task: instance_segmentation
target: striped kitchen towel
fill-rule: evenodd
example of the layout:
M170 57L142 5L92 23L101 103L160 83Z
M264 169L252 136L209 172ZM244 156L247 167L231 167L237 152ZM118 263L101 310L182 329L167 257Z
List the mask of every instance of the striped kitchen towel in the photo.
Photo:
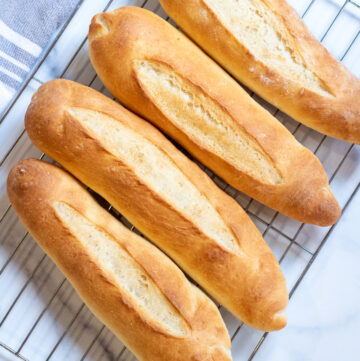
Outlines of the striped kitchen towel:
M27 73L31 71L37 60L53 35L56 31L67 19L79 1L80 0L0 0L0 115L1 115L19 88L26 77Z

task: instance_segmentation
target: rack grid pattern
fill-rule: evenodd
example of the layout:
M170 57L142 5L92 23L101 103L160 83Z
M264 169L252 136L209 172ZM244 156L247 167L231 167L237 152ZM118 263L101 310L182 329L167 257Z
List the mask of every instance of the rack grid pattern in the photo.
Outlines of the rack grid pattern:
M69 283L60 273L52 262L40 249L21 225L7 199L0 202L0 251L5 251L5 257L1 252L0 263L0 294L10 293L9 300L3 305L0 298L0 356L5 352L10 360L56 360L58 350L69 336L80 348L77 353L79 360L112 360L123 361L136 360L131 354L111 332L95 318L77 296ZM291 298L335 226L321 229L291 220L251 199L228 185L209 170L197 162L202 169L211 177L218 186L240 203L256 224L282 265L290 258L290 254L303 259L302 267L291 274L288 284ZM228 327L235 350L234 360L252 360L268 334L253 330L236 319L225 309L219 305L220 310ZM87 57L87 41L85 37L60 73L58 77L70 78L92 87L108 95L102 84L92 68ZM249 91L252 96L264 106L296 136L303 144L307 146L318 156L324 153L325 143L332 140L327 137L307 128L296 122ZM0 122L6 122L13 109L31 84L36 88L44 82L41 78L41 68L56 47L67 28L81 8L83 0L74 11L44 52L33 70L24 81L20 89L2 116ZM0 162L0 169L8 169L19 160L30 156L51 161L48 157L31 146L23 128ZM302 13L304 20L319 1L330 2L336 9L330 22L319 38L324 42L348 8L353 7L360 9L360 2L353 0L340 1L322 0L311 0ZM51 344L51 348L43 355L39 350L39 339L46 336L46 332L40 331L43 319L50 313L54 323L62 321L55 338L52 335L51 340L43 339L44 343ZM341 154L337 154L328 172L330 185L341 171L354 149L354 145L342 143ZM129 3L149 9L171 22L156 0L136 0ZM360 47L360 18L358 18L358 29L348 43L343 53L336 55L342 62L355 47ZM95 195L100 204L132 230L137 231L133 226L104 200ZM33 309L31 302L26 306L26 297L31 291L42 297L43 303L42 309ZM343 203L343 213L359 188L359 182L351 186ZM25 322L18 325L16 329L7 329L7 321L20 312ZM127 1L109 0L102 10L106 11L117 7ZM20 276L20 284L15 280L7 279L10 275L9 269L18 269ZM309 232L315 238L315 242L307 242ZM242 345L245 341L247 344L246 351ZM238 357L236 351L241 350Z

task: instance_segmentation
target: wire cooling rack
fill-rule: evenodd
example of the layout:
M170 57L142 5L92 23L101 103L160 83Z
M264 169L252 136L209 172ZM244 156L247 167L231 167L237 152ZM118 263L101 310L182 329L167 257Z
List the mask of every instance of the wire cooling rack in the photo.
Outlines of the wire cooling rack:
M136 5L149 9L174 24L166 15L156 0L127 1L115 0L100 0L96 2L83 0L54 37L2 116L0 122L0 236L0 360L99 360L131 361L136 359L113 334L95 318L79 298L69 283L46 255L40 249L19 221L6 196L5 181L9 169L22 158L35 157L51 161L48 157L31 145L23 126L23 117L32 93L44 82L55 77L69 78L90 86L110 96L105 89L91 66L88 56L86 35L88 22L93 14L126 5ZM253 220L278 259L285 274L291 298L335 226L324 228L302 224L286 217L262 205L231 187L202 165L198 163L217 185L240 203ZM359 77L360 71L360 1L313 0L295 1L290 1L317 37ZM343 213L359 187L359 173L355 176L350 172L360 155L359 147L324 136L299 124L249 91L252 96L266 108L293 133L296 138L315 153L323 163L331 185L343 208ZM253 329L234 318L225 308L218 306L228 328L232 340L234 360L252 360L268 334ZM97 196L99 203L127 226L136 232L132 225L106 202ZM331 47L336 36L341 46L336 48ZM5 138L1 127L12 129ZM322 8L327 10L321 18L317 17Z

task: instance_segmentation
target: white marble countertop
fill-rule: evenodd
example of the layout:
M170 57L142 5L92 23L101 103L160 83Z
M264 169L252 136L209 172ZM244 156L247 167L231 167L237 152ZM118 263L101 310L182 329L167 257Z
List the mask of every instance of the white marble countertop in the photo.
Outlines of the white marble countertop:
M308 360L356 360L359 356L359 344L356 339L360 328L359 304L360 290L360 234L358 224L360 220L360 192L354 193L360 183L360 147L324 136L299 124L280 112L275 115L295 136L299 141L315 153L322 162L330 180L332 189L342 207L347 206L341 219L333 229L300 224L265 207L237 192L209 172L215 182L238 201L249 213L280 262L292 295L289 306L289 324L284 330L266 336L262 333L244 325L223 308L220 309L233 340L232 352L234 361L253 359L257 361ZM108 10L131 4L144 7L166 17L157 0L85 0L41 66L0 125L0 360L20 360L2 346L10 347L28 360L120 360L124 361L135 360L118 339L93 316L55 266L44 254L28 234L9 205L5 187L8 171L18 161L25 158L41 156L41 152L32 146L24 130L23 117L32 94L42 83L57 77L65 77L93 87L107 94L89 62L86 35L91 17L108 6ZM304 20L318 39L322 40L329 50L359 77L360 73L360 9L348 0L290 0L300 14L306 13ZM255 96L270 112L275 113L276 109Z
M360 304L359 300L360 292L360 232L359 228L360 210L360 191L357 191L342 217L341 222L335 227L318 256L291 299L288 311L289 315L289 322L286 328L267 337L253 360L258 361L280 361L297 360L317 361L321 360L334 361L353 361L358 359L360 354L359 332L360 324Z

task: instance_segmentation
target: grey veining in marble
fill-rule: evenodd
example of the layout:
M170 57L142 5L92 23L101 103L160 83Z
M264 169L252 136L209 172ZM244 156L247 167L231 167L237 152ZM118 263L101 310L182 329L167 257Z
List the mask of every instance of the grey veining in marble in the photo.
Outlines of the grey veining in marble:
M360 190L359 190L342 217L341 221L327 241L326 245L319 254L311 269L295 293L289 307L289 324L284 330L269 335L256 356L254 361L276 361L299 360L316 361L320 360L335 361L351 361L359 359L360 349L359 337L360 331L360 263L360 229L359 225L360 213Z
M41 152L32 146L24 130L23 117L31 96L41 83L62 76L91 86L109 96L90 63L87 51L86 35L91 16L109 6L109 10L130 4L141 5L167 19L157 0L85 0L43 64L0 126L0 161L19 137L10 155L0 164L0 360L19 360L2 347L1 343L9 346L31 361L56 360L130 361L136 359L112 333L95 318L60 272L29 235L9 205L6 193L6 177L11 167L21 159L40 156ZM267 337L254 359L262 361L320 360L357 360L360 349L356 337L359 333L360 323L359 315L360 277L359 271L360 247L359 243L360 195L357 194L292 298L289 307L289 326L284 330ZM213 179L217 185L231 195L247 210L281 264L289 290L293 288L327 233L329 229L299 223L271 210L230 187L208 170L202 167ZM333 27L327 32L328 27L344 4L344 0L290 0L292 4L301 15L311 5L303 19L318 39L322 39L331 52L345 63L356 75L360 77L360 9L348 2L337 17ZM319 157L331 181L331 188L343 207L360 181L360 147L327 137L298 123L255 95L254 98L281 121L297 139ZM243 324L221 306L221 312L233 341L232 351L234 361L247 360L264 334ZM353 40L351 50L345 51Z

